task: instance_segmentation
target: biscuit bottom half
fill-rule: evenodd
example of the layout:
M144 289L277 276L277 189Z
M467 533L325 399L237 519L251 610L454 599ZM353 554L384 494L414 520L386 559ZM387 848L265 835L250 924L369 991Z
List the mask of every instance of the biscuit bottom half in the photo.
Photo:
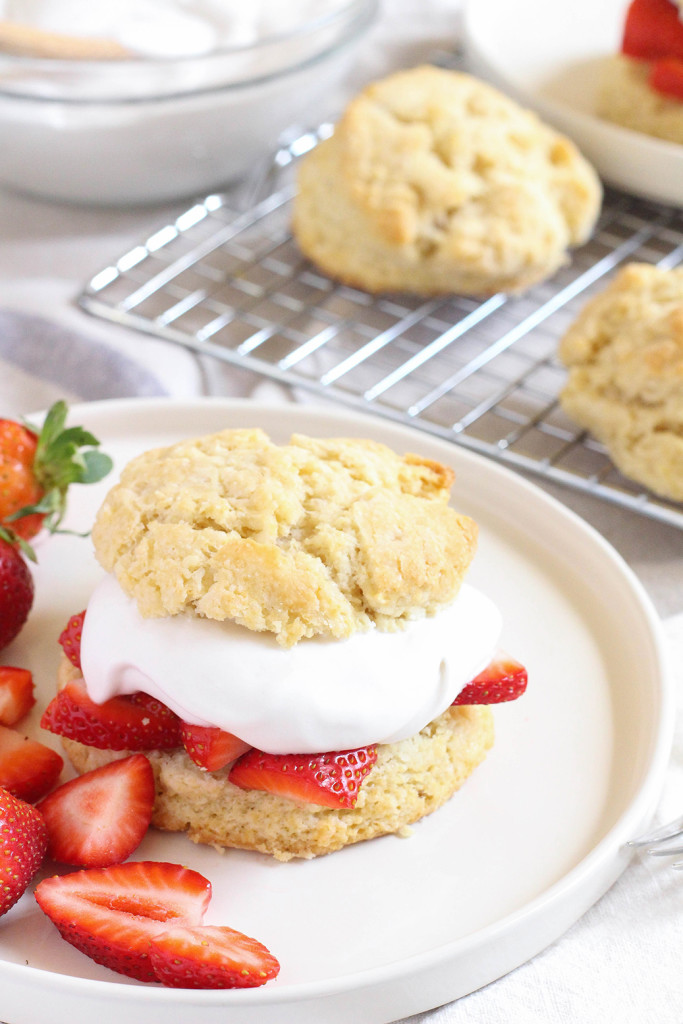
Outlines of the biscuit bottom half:
M339 809L289 800L267 792L239 789L227 779L229 767L210 774L199 769L182 749L146 752L155 774L156 795L152 824L163 831L185 832L192 841L220 848L238 848L266 853L282 861L320 856L356 842L398 832L445 804L484 759L494 740L493 716L488 706L459 706L450 708L414 736L398 742L378 746L378 760L362 784L355 808ZM127 751L101 750L63 738L65 753L80 774L127 755Z

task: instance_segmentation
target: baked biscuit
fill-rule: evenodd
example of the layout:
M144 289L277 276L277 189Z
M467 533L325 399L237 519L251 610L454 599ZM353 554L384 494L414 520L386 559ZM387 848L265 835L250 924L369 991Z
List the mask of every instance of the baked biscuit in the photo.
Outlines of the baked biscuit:
M596 105L597 114L604 118L623 127L683 145L683 102L655 91L648 85L649 62L634 59L621 55L614 55L606 60L603 67Z
M330 139L319 144L301 163L293 214L293 232L302 252L330 277L370 292L399 291L422 295L460 293L483 297L500 291L518 292L553 274L567 260L567 249L587 240L600 209L602 192L598 176L572 143L488 84L466 74L425 66L397 73L368 86L349 105Z
M632 264L622 269L603 292L590 301L561 341L558 353L570 372L559 400L569 416L606 445L615 464L626 476L641 483L659 495L678 501L683 500L683 268L668 270L645 264Z
M448 506L452 470L412 454L402 457L377 442L351 439L316 440L296 434L287 445L277 446L259 429L230 430L143 454L128 465L100 508L92 533L96 555L146 617L172 616L185 611L215 620L230 619L253 630L270 630L285 647L309 636L345 637L374 624L385 630L400 628L405 620L434 612L454 600L473 555L477 536L476 523Z
M450 708L414 737L378 747L378 759L361 786L355 808L338 809L290 800L267 792L240 789L227 779L229 768L209 773L198 768L182 749L145 752L155 773L156 793L152 822L159 829L186 833L191 840L219 848L238 848L266 853L282 861L319 856L363 840L398 832L440 807L459 789L493 745L493 716L488 706L456 706ZM65 752L80 774L127 755L127 751L98 750L70 739L62 739ZM79 676L78 670L63 656L59 670L60 687Z

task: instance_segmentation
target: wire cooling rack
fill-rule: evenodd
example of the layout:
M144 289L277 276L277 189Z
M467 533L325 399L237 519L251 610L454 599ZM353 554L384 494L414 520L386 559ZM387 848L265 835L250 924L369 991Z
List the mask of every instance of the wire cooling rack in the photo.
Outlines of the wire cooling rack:
M482 302L458 296L426 300L397 295L377 297L331 282L301 256L289 232L294 168L299 158L331 130L329 124L314 132L297 133L251 183L251 193L244 209L227 195L210 195L97 274L79 298L88 312L312 393L422 429L519 469L682 528L683 506L665 501L619 475L603 447L569 421L556 401L566 373L556 359L557 342L584 303L622 263L636 260L670 268L683 260L683 212L608 191L595 235L554 278L513 299L499 294Z

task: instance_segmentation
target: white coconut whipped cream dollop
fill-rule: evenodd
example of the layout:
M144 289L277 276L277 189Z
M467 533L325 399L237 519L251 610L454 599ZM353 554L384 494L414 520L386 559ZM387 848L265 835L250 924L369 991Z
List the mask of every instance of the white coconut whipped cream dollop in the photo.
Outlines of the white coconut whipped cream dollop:
M254 632L232 622L217 622L188 614L145 620L111 575L96 587L89 602L82 635L81 662L89 696L98 704L117 695L143 691L163 702L188 723L216 726L269 753L309 753L356 748L371 743L390 743L414 735L451 705L461 690L492 660L498 645L502 624L500 612L487 596L465 584L454 602L435 616L417 619L395 633L373 629L342 640L306 639L290 648L282 648L271 634Z
M249 0L169 0L98 0L87 5L80 0L0 0L0 18L30 26L41 31L79 38L109 39L135 55L151 57L197 56L228 47L251 45L263 39L290 32L307 23L346 6L341 0Z

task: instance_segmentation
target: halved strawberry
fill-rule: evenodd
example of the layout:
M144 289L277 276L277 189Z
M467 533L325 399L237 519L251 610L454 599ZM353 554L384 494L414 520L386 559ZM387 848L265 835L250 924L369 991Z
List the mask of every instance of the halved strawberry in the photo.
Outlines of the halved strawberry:
M100 749L139 751L155 749L170 749L181 745L180 719L162 703L146 695L118 696L99 704L91 701L82 678L70 681L48 704L41 719L41 726L54 733Z
M31 739L11 728L0 726L0 786L22 800L32 803L40 799L55 785L63 767L63 759L58 753L38 741Z
M250 749L251 745L240 739L236 736L217 727L195 725L183 722L181 728L182 742L189 757L203 770L211 772L221 769Z
M32 673L26 669L10 666L0 666L0 724L7 726L13 726L24 717L35 703L34 688Z
M85 610L72 616L64 629L59 636L59 642L62 647L65 654L72 664L80 670L81 666L80 654L82 630L85 616Z
M253 748L237 760L229 772L228 779L240 788L262 790L293 800L314 803L322 806L351 808L355 806L361 784L377 760L377 745L370 745L352 750L314 754L273 755Z
M279 962L261 942L226 926L172 927L151 940L150 961L158 980L168 987L214 989L257 987L277 976L280 969Z
M452 704L457 705L492 704L514 700L525 692L527 684L527 671L519 662L504 654L500 654L463 689Z
M624 27L621 49L625 55L642 60L651 60L667 56L683 58L683 23L680 19L677 5L669 0L632 0L627 10Z
M48 855L57 862L83 867L103 867L123 862L131 855L141 842L150 824L155 796L154 776L150 763L144 754L139 753L110 763L64 783L36 805L45 818L49 836Z
M0 788L0 916L7 912L20 898L42 864L47 846L47 830L41 814L29 804L17 798L4 789Z
M43 879L34 892L38 903L65 939L96 962L113 970L141 981L157 981L149 959L150 941L170 926L200 924L211 897L211 883L196 871L168 862L135 861L109 867L88 869Z

